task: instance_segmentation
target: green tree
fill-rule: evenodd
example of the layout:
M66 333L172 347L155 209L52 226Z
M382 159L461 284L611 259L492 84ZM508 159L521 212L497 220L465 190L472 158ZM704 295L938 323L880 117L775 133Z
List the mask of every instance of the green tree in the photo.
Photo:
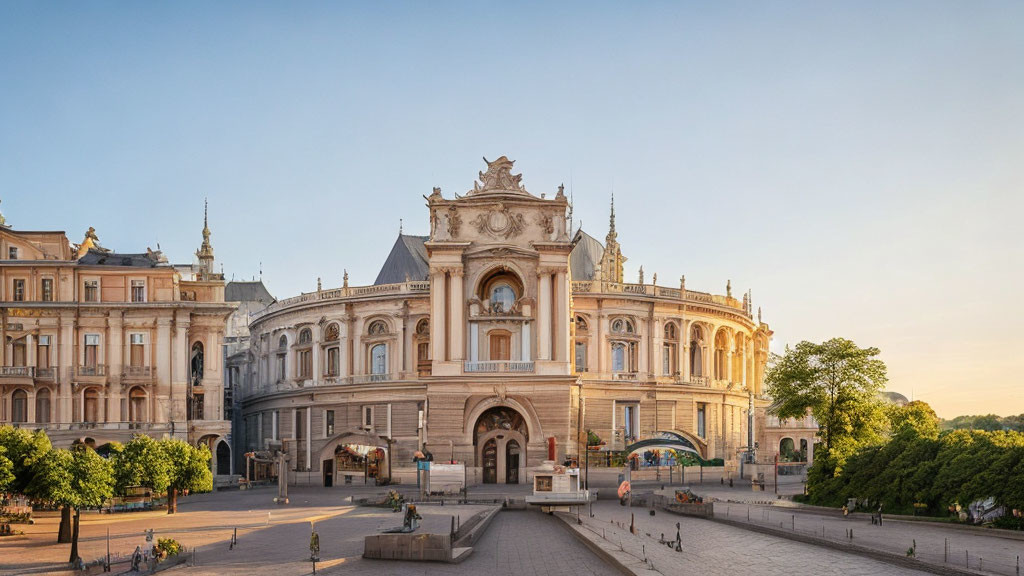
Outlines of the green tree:
M893 435L912 434L916 436L934 439L938 437L940 420L930 405L922 401L913 401L903 406L897 405L890 405L887 410Z
M13 463L10 459L6 457L6 448L0 444L0 492L6 491L9 484L14 480L13 467Z
M127 444L111 446L111 457L113 464L115 487L115 493L124 496L129 488L137 486L147 487L155 493L164 493L170 487L170 462L161 443L146 435L136 435Z
M213 476L209 464L212 455L206 446L195 447L181 440L173 439L164 439L159 442L169 468L168 497L168 514L174 514L177 510L177 498L178 492L187 490L191 492L207 492L212 490Z
M83 445L78 445L70 450L52 449L35 463L33 478L28 487L27 492L37 498L74 511L69 563L79 561L78 546L81 508L100 507L113 493L113 476L110 462L96 454L94 450Z
M1000 417L994 414L975 416L972 428L977 430L990 431L999 431L1004 429Z
M11 426L0 426L0 446L4 449L5 457L12 462L11 471L13 477L9 482L7 490L14 493L24 493L32 478L34 464L47 453L51 450L51 443L45 432L41 430L34 432Z
M783 356L774 355L765 377L769 393L777 404L776 413L781 418L801 418L810 410L818 423L822 449L815 457L825 475L832 475L845 459L862 444L880 440L885 427L884 415L878 394L887 380L885 363L876 357L880 354L878 348L860 348L852 341L840 338L835 338L820 344L804 341L791 348L787 347Z

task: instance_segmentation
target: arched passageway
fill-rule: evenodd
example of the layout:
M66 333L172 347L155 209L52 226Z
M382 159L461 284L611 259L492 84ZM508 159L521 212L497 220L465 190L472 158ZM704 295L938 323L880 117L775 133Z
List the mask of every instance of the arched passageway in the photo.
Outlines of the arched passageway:
M526 448L529 438L527 423L523 415L514 409L506 406L497 406L484 411L477 420L474 429L474 442L476 458L476 465L482 469L484 483L496 483L517 484L525 475L523 468L526 461Z

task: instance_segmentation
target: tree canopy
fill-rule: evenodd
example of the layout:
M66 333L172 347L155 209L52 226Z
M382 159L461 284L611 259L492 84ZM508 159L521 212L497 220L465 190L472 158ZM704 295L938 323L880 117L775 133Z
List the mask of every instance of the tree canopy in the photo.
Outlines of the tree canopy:
M0 426L0 446L3 450L3 456L11 462L10 472L13 477L7 481L7 490L17 493L23 493L32 479L34 466L36 462L49 452L52 447L51 442L43 430L32 432L24 429L11 426ZM0 461L0 471L4 466Z
M78 509L85 507L100 507L113 493L114 483L111 463L86 446L79 445L69 450L61 449L52 449L36 462L32 479L25 492L36 498L50 502L61 507L65 506Z
M876 357L881 353L877 348L860 348L852 341L840 338L835 338L820 344L803 341L792 348L788 347L783 355L774 355L765 377L769 393L775 401L774 411L781 418L801 418L810 410L818 424L821 443L818 460L829 463L833 470L861 445L879 441L886 426L882 402L879 398L879 392L887 381L885 363Z

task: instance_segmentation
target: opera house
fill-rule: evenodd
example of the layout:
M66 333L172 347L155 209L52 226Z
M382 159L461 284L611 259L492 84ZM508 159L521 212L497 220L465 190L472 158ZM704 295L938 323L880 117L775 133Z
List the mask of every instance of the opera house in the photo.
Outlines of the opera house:
M752 452L751 422L764 420L763 378L772 330L753 313L749 295L715 294L689 289L683 277L666 287L640 278L634 284L623 279L624 256L615 229L614 203L604 244L581 230L572 231L569 202L561 186L539 197L527 191L507 157L491 161L468 192L447 197L436 187L428 198L429 236L400 235L372 285L342 285L280 300L248 316L249 347L227 357L227 368L240 410L236 449L248 452L276 449L288 452L294 482L327 485L373 476L415 481L414 454L467 463L468 482L523 483L553 449L558 461L579 457L590 430L607 452L669 432L709 460L719 458L732 465Z

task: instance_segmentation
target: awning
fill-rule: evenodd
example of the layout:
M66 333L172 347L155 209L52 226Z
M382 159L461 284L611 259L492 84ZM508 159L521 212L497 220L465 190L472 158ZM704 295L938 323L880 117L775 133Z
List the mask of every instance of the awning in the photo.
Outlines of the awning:
M677 433L669 431L665 431L657 433L650 438L640 440L629 445L625 449L626 454L632 454L636 452L652 449L668 449L688 453L701 463L705 465L709 465L707 461L702 458L700 453L690 440Z

